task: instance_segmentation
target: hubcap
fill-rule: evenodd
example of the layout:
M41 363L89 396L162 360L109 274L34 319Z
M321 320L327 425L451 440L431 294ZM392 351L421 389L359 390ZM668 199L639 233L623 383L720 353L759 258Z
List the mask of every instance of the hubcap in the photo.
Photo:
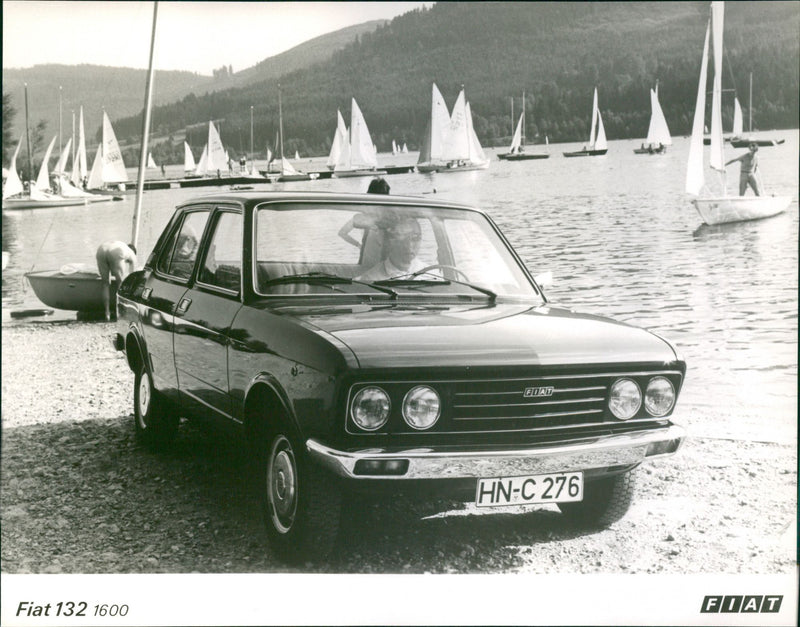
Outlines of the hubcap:
M268 468L267 485L271 519L276 529L282 533L289 532L295 517L297 505L297 478L294 454L290 442L282 435L277 437L273 443L270 453L270 462Z
M150 379L146 372L143 372L140 378L138 399L139 401L139 416L142 428L146 426L146 417L149 410L149 406L151 399Z

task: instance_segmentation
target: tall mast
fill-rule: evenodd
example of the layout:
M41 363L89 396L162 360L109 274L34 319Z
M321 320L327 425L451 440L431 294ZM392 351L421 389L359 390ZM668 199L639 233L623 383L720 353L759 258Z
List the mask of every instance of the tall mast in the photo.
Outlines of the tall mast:
M62 88L63 87L59 86L59 154L62 149Z
M25 107L25 117L26 137L26 141L28 157L28 174L27 176L29 185L33 175L32 160L30 138L28 116L28 100L27 83L24 83Z
M282 114L282 107L281 86L282 85L278 84L279 96L279 132L280 154L283 161L284 154L284 141L283 137Z
M524 147L525 143L526 134L525 129L526 124L525 117L525 93L523 90L522 101L522 135L521 148Z
M512 142L515 129L514 107L514 100L513 95L510 99L511 103L511 128Z
M751 133L752 131L752 71L749 76L749 111L748 132Z
M251 104L250 109L250 154L249 159L251 166L252 170L252 163L254 150L253 143L254 145L253 132L253 107Z
M157 15L158 1L153 4L153 16L149 64L149 69L146 83L145 108L143 117L142 136L135 208L134 207L131 243L137 249L139 229L139 221L142 203L145 172L147 161L148 138L150 126L150 119L152 100L152 86L154 71L154 50L156 37Z

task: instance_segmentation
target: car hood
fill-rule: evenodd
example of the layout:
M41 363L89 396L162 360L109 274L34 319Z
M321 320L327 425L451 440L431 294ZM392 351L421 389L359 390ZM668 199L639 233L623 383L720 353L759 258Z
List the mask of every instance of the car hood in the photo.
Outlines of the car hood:
M645 330L597 316L576 313L560 308L519 304L469 305L445 305L393 304L388 306L298 307L282 308L280 314L291 316L306 327L323 335L332 336L350 349L362 368L580 364L632 362L672 363L677 359L674 349L663 339Z

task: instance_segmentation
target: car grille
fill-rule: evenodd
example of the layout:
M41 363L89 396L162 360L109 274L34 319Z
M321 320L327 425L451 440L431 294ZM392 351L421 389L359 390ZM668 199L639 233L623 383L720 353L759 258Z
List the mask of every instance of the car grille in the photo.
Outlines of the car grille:
M392 399L392 415L386 429L380 432L417 434L446 433L558 432L567 429L586 429L628 425L663 420L647 414L643 408L629 421L621 421L613 417L607 407L609 390L614 381L622 377L634 379L643 393L650 378L659 374L669 379L677 392L681 386L682 372L677 370L648 370L587 373L536 374L528 377L502 377L437 380L433 379L406 381L373 381L369 383L383 387ZM424 431L414 431L403 421L400 408L404 395L413 385L426 384L436 389L442 400L442 415L434 427ZM360 433L358 429L348 422L349 433ZM369 384L365 382L355 387Z

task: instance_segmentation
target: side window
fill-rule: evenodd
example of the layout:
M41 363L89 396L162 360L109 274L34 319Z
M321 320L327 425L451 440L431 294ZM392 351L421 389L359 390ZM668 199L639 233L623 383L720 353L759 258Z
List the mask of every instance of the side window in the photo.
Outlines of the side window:
M198 252L199 242L208 219L209 211L204 210L187 213L180 227L173 235L167 243L157 265L157 270L168 275L187 280L191 275Z
M208 248L200 268L198 280L206 284L234 291L238 293L240 289L240 283L242 263L242 215L238 213L225 211L218 214Z

